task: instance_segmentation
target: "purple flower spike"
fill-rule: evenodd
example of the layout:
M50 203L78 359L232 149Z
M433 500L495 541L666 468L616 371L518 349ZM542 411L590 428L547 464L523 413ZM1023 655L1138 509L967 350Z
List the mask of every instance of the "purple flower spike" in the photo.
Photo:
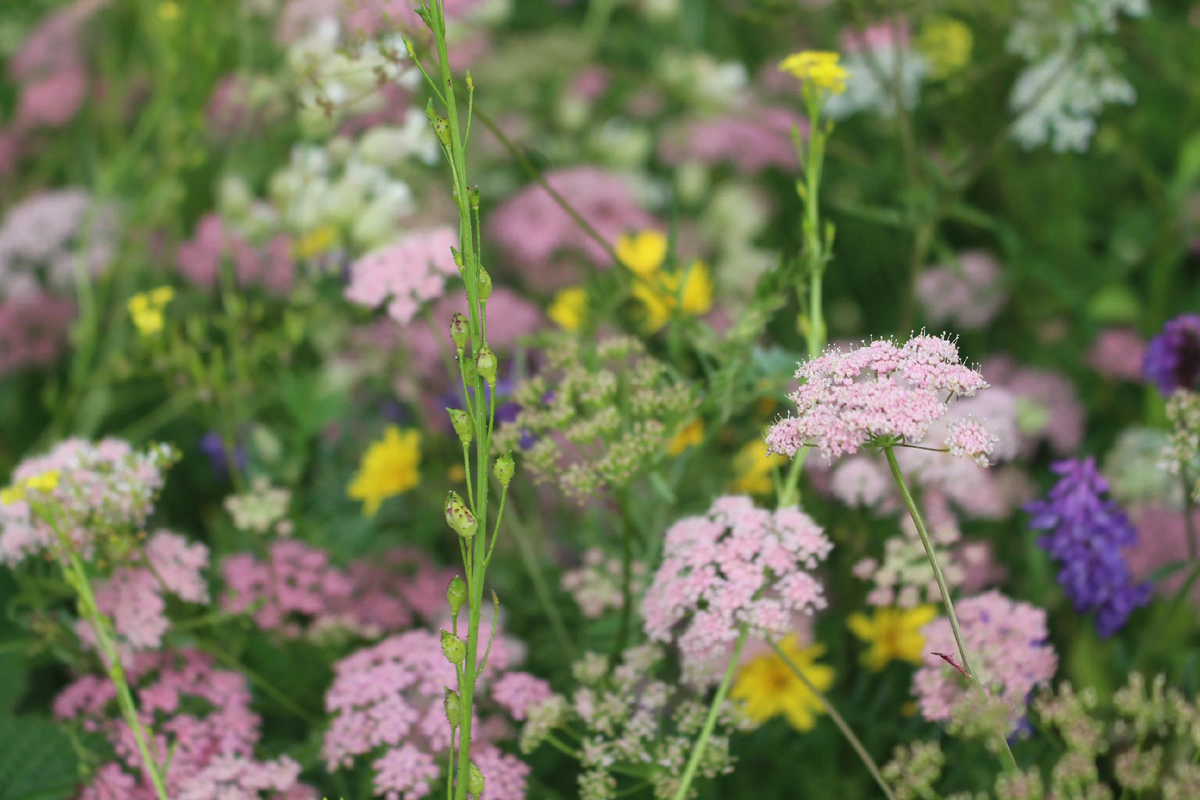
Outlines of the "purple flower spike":
M1144 379L1155 384L1165 397L1180 389L1193 390L1200 388L1200 314L1184 314L1168 322L1160 333L1149 342L1143 360L1142 371Z
M1121 550L1136 544L1137 534L1125 513L1112 501L1103 497L1110 487L1097 470L1094 457L1082 460L1066 460L1052 464L1052 470L1062 477L1045 498L1026 505L1025 510L1032 515L1030 528L1049 531L1038 539L1038 545L1061 564L1058 582L1079 613L1094 613L1098 632L1106 639L1123 627L1133 609L1148 602L1151 588L1148 583L1135 584Z

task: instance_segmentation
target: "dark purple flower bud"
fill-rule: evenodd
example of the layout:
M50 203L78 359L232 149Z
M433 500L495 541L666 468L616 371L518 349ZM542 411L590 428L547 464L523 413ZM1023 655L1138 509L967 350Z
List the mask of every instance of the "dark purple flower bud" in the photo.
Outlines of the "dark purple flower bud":
M227 452L222 437L216 431L210 431L203 436L198 444L198 449L210 459L215 477L222 479L228 475L228 463ZM246 454L244 446L240 445L235 446L234 459L237 469L244 471L246 467Z

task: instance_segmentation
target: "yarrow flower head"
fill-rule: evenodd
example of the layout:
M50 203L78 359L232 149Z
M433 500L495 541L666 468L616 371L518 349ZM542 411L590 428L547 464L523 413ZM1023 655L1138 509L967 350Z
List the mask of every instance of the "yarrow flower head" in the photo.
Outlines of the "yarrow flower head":
M51 509L60 531L85 558L92 558L102 546L101 555L121 556L132 546L130 535L143 525L163 485L165 471L178 458L176 453L169 445L154 445L139 453L122 440L108 438L95 443L73 438L62 442L45 455L23 460L13 472L14 487L0 496L0 562L12 565L31 555L56 551L59 543L55 532L33 506Z
M779 64L779 69L793 75L807 85L811 85L818 89L823 89L835 94L844 93L849 72L839 64L840 54L832 52L806 50L790 55Z
M985 690L993 701L1004 706L1011 731L1025 714L1030 695L1035 688L1048 686L1057 669L1057 655L1047 640L1046 614L1044 610L991 591L956 603L956 609L966 647L976 670L973 682ZM949 620L940 617L924 628L926 655L925 663L913 677L913 690L924 718L930 721L950 721L952 709L966 699L970 689L963 674L936 653L956 654L957 650Z
M416 800L427 796L440 775L445 753L453 744L444 706L444 688L456 684L455 667L446 660L439 635L426 630L412 630L350 655L334 665L334 680L325 697L325 706L334 719L324 737L322 753L329 771L351 766L360 757L372 758L375 795L393 800ZM502 800L523 799L528 767L514 757L500 753L488 733L498 727L473 722L472 757L484 776L489 796ZM486 667L476 684L476 699L487 702L493 681L512 666L520 656L516 643L503 636L496 636ZM533 701L543 687L518 687L511 683L505 684L504 698L512 703ZM480 635L486 640L489 626L483 624Z
M1168 322L1160 333L1150 340L1143 358L1142 372L1145 379L1155 385L1164 396L1169 396L1179 389L1194 391L1200 388L1200 314L1184 314Z
M1051 469L1062 477L1044 499L1028 504L1025 509L1032 515L1029 527L1049 532L1039 538L1038 545L1061 564L1058 581L1078 613L1095 613L1097 629L1102 636L1108 637L1123 627L1132 611L1149 600L1151 586L1134 582L1121 549L1136 545L1137 532L1124 512L1112 501L1104 497L1108 490L1108 483L1097 470L1094 457L1056 462Z
M879 340L847 352L832 347L825 354L800 365L795 377L805 381L790 397L797 405L797 416L784 419L772 426L766 439L771 451L793 457L803 445L816 445L828 459L855 452L873 442L892 440L902 444L923 443L932 424L948 412L947 402L954 397L971 396L988 387L980 373L960 363L956 344L939 337L920 335L901 345L888 340ZM948 431L946 444L957 455L968 456L985 464L992 440L979 427L956 427Z
M151 752L172 754L164 776L168 796L182 800L203 800L218 797L234 800L316 800L316 793L297 781L301 766L287 756L266 762L255 760L254 749L260 737L260 718L251 709L251 693L243 674L215 669L211 657L193 650L140 653L126 671L138 705L139 722L149 731ZM91 784L82 791L80 797L152 800L157 796L144 772L134 732L118 714L114 683L106 677L86 675L68 686L53 702L54 714L61 720L78 720L85 731L103 734L115 752L115 759L101 766L93 775Z
M346 299L375 309L388 301L388 314L403 325L409 322L420 312L423 305L442 296L447 281L460 273L450 249L458 244L458 235L449 227L410 233L394 244L367 254L351 265L349 283L345 291Z
M809 614L825 606L824 591L812 572L833 548L820 526L798 508L786 508L773 512L755 508L749 497L731 496L716 499L706 515L682 519L665 532L664 558L642 603L645 632L651 641L670 642L680 623L685 623L677 641L682 652L684 681L701 688L716 681L742 626L779 638L790 632L793 613Z

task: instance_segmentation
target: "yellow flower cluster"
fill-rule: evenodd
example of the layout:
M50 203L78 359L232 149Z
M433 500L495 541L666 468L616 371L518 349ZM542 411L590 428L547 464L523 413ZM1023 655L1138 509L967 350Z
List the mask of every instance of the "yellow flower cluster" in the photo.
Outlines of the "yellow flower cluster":
M834 52L805 50L788 56L779 65L779 70L790 73L806 84L829 91L833 94L842 94L846 89L846 82L849 76L849 71L839 64L840 54Z
M766 442L761 439L755 439L744 446L733 459L733 466L736 477L730 488L732 492L755 495L769 494L773 489L772 470L789 462L787 457L780 454L768 454Z
M0 505L10 505L16 502L26 499L27 495L30 490L40 493L49 493L58 486L60 478L60 470L51 470L34 476L12 486L0 490Z
M164 317L162 312L165 307L174 297L174 289L168 286L162 286L147 292L135 294L127 303L127 307L135 326L143 336L150 336L160 332L164 326Z
M421 460L420 433L414 430L401 431L397 426L388 426L382 439L372 443L363 455L359 469L348 486L347 493L350 498L363 501L364 516L373 517L384 500L417 486L420 481L419 465Z
M325 225L301 236L294 245L292 254L296 260L304 261L326 253L338 243L338 229L331 225Z
M940 16L932 19L924 25L917 42L917 48L923 54L930 64L932 77L937 80L942 80L966 66L970 61L973 45L973 33L965 23L950 17Z
M911 609L893 608L876 608L872 619L861 613L854 613L847 620L848 627L860 640L871 645L862 660L867 667L875 671L881 670L893 660L903 661L916 665L922 664L925 639L921 630L936 617L936 608L931 605L922 605Z
M714 286L709 267L698 259L681 273L662 269L667 256L668 244L666 237L658 231L648 230L632 235L622 235L617 241L615 250L618 258L635 276L632 293L644 308L643 327L647 333L652 334L662 329L670 319L680 316L697 316L708 312L713 305Z
M770 652L749 661L740 668L729 697L743 702L745 713L753 722L762 723L778 715L784 715L790 724L799 731L807 731L815 727L817 715L824 712L823 703L804 683L778 654ZM818 691L824 692L833 685L835 670L827 665L816 662L825 652L826 646L818 644L801 649L794 636L790 636L779 643L779 648Z
M701 444L704 438L705 428L703 419L696 419L683 427L675 436L668 445L668 452L670 456L674 457L679 455L689 448Z
M547 313L551 320L565 330L570 331L578 330L583 324L587 317L588 305L588 296L586 290L582 287L572 287L561 290L556 294L548 308Z

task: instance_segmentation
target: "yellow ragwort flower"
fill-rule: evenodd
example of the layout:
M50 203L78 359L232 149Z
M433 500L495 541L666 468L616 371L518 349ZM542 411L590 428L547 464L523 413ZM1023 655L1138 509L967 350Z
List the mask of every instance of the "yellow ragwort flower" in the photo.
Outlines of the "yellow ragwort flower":
M729 697L743 702L746 714L753 721L762 723L778 715L784 715L792 726L800 731L808 731L815 727L817 715L825 712L823 704L792 670L790 666L776 653L772 651L751 660L740 668ZM815 663L825 652L826 646L817 644L804 648L799 647L795 636L790 636L779 643L780 648L818 691L825 692L834 684L835 671L831 666Z
M293 246L293 256L298 260L306 260L322 254L332 249L338 242L338 229L331 225L325 225L310 232L299 238Z
M805 50L791 55L779 63L779 70L790 73L806 84L810 84L819 89L825 89L834 94L840 94L845 91L849 72L839 64L840 54L834 52Z
M134 325L143 336L149 336L160 332L164 326L164 318L162 309L174 299L174 289L169 286L160 286L148 292L134 294L127 303L127 307Z
M697 260L683 274L663 272L653 275L649 280L637 280L632 288L632 294L642 305L644 310L643 327L646 333L652 334L662 329L671 318L678 316L697 316L708 312L713 305L714 286L710 271L706 264Z
M11 505L24 499L25 497L25 490L23 485L19 484L0 489L0 505Z
M705 427L702 419L696 419L685 426L678 432L668 445L668 452L671 457L677 456L689 448L702 443L704 437Z
M730 487L733 492L755 495L769 494L775 488L772 479L772 468L787 464L788 458L780 454L768 454L765 441L757 439L746 444L734 457L733 465L736 476Z
M937 16L925 24L917 41L917 48L926 58L931 66L931 76L937 80L941 80L958 71L970 62L973 45L973 33L965 23L951 17Z
M879 671L893 660L904 661L917 665L922 664L925 639L921 630L936 617L937 611L933 605L922 605L911 609L881 607L875 609L873 619L861 613L855 612L847 620L848 627L857 637L872 646L862 657L863 663L872 670Z
M50 492L58 486L60 478L60 470L49 470L26 480L25 485L29 488L39 492Z
M586 319L588 307L588 296L586 290L582 287L570 287L557 292L546 312L551 320L565 330L570 331L578 330Z
M383 500L402 493L418 485L420 478L419 468L421 457L419 432L414 430L401 431L397 426L388 426L382 439L372 443L363 455L359 469L348 486L347 493L350 498L363 501L364 516L374 517Z
M656 230L646 230L633 235L621 235L616 242L615 251L618 258L630 271L643 278L650 276L661 268L666 258L668 247L668 238Z

